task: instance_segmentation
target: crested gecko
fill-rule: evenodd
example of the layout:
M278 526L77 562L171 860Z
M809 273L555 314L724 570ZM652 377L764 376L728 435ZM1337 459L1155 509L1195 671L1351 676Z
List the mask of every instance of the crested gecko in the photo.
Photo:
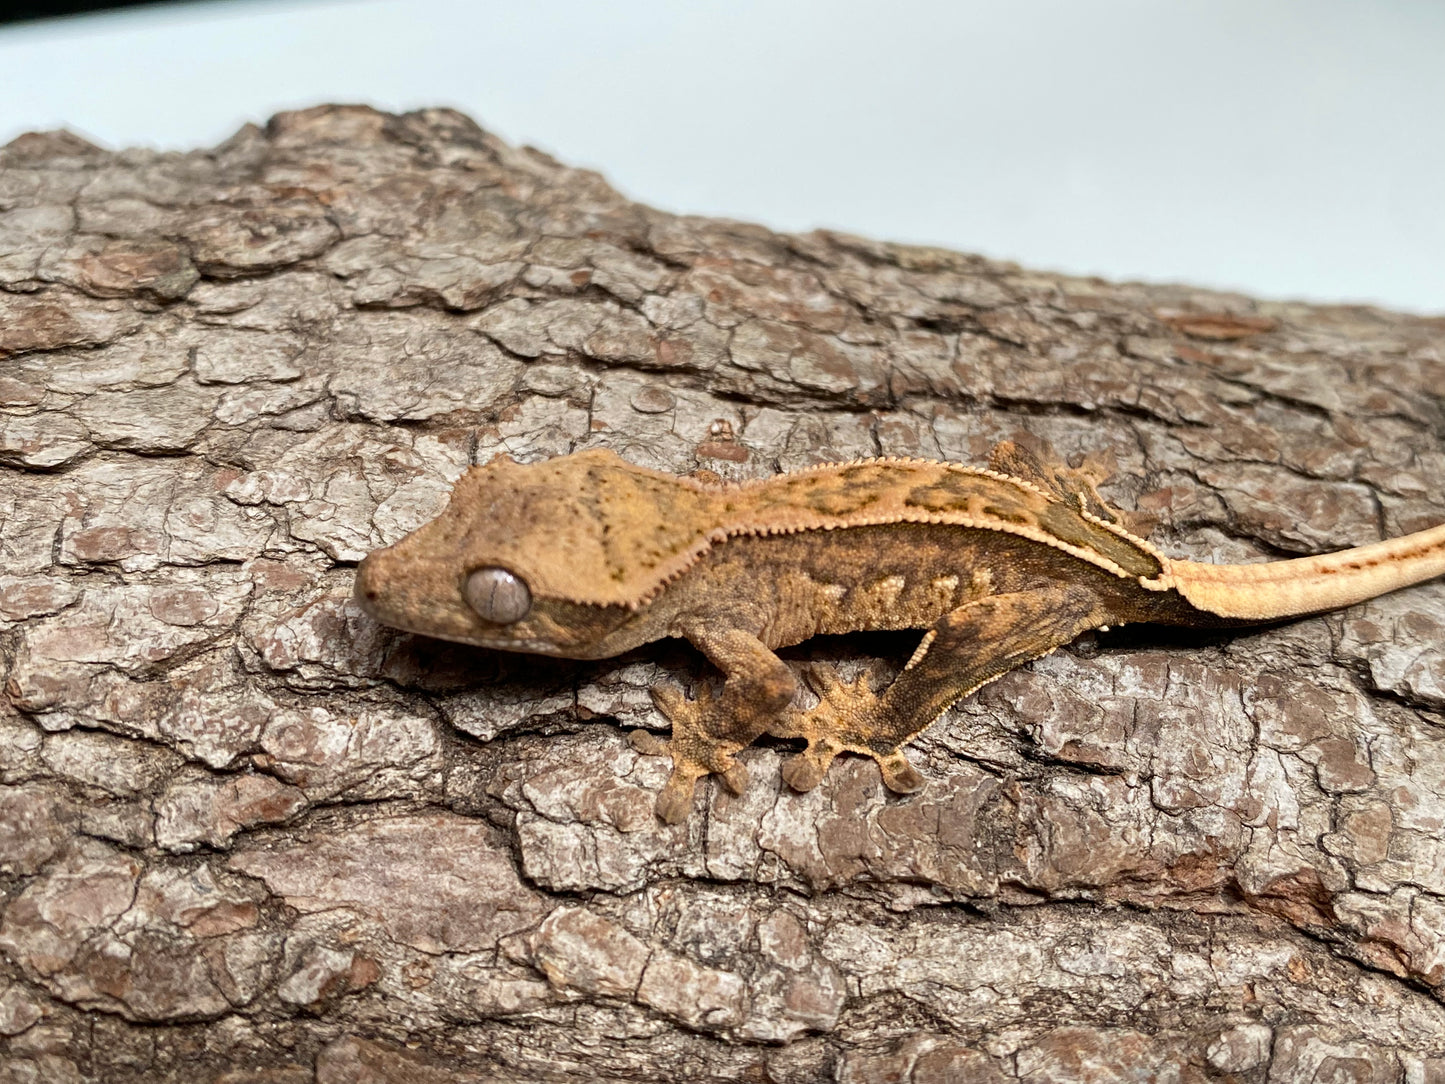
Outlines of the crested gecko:
M581 659L609 658L663 637L684 637L725 675L719 693L702 688L694 701L672 687L653 690L654 702L672 724L669 742L634 731L636 748L671 755L672 775L657 799L658 816L670 824L688 818L697 779L714 772L734 794L746 785L746 769L734 755L764 734L807 741L784 765L784 780L798 792L813 788L842 751L872 756L891 791L908 794L924 784L902 749L950 705L1014 667L1048 654L1088 630L1136 622L1225 627L1340 608L1445 573L1445 526L1328 555L1245 565L1214 565L1170 558L1126 528L1123 514L1103 504L1090 471L1065 468L1008 441L994 448L988 469L919 459L889 458L823 465L742 484L710 484L629 464L609 451L589 450L525 466L502 455L462 476L440 517L361 561L355 595L372 617L403 630L484 647ZM774 651L824 633L925 629L912 658L886 690L874 692L866 675L850 683L816 665L804 675L820 699L811 709L796 707L797 678Z

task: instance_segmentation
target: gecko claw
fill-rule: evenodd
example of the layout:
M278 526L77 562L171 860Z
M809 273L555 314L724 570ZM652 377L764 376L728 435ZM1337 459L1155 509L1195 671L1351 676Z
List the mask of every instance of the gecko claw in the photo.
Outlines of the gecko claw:
M656 815L665 823L671 825L681 823L686 820L692 808L696 776L678 767L673 751L673 743L642 729L635 729L627 735L628 744L641 755L667 757L674 759L674 768L655 803ZM662 706L655 690L654 699ZM678 702L685 702L679 695Z

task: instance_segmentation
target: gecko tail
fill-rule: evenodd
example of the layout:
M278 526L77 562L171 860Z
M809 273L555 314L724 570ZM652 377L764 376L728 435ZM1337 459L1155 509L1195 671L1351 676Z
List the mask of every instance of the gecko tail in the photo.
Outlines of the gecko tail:
M1445 524L1413 534L1339 552L1303 558L1244 565L1221 565L1171 560L1169 570L1176 588L1194 608L1223 617L1251 621L1265 621L1315 613L1347 606L1445 574Z

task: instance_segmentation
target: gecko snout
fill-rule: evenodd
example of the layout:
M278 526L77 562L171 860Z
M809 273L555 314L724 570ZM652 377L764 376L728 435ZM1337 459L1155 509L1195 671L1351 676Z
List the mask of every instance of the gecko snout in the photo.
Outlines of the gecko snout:
M366 611L373 616L377 616L378 603L382 600L382 586L386 578L385 568L389 555L387 550L378 550L365 557L358 566L354 583L354 596Z

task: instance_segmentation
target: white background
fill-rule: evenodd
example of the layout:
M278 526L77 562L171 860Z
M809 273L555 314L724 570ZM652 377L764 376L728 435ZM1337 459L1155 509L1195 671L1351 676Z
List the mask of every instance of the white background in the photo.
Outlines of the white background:
M0 143L23 131L64 126L108 146L208 146L277 110L329 101L364 102L395 110L438 104L457 106L509 140L533 143L570 162L600 169L627 194L666 209L743 218L794 231L825 225L885 238L937 244L1073 272L1238 288L1265 296L1379 303L1417 311L1445 313L1445 3L1432 0L734 0L471 0L233 1L115 13L0 29Z

